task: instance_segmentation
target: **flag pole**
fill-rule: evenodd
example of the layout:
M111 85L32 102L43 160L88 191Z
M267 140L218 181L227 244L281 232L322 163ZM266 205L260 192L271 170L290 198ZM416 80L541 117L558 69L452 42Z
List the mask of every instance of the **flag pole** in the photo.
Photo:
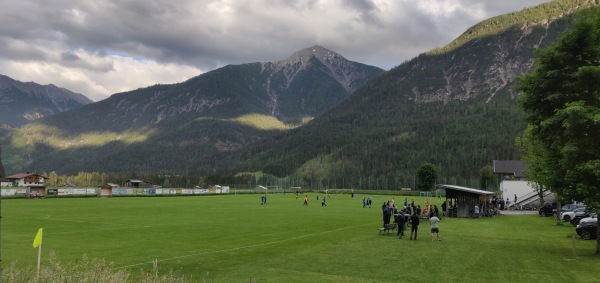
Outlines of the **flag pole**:
M33 242L33 247L36 248L37 246L38 250L38 254L37 269L37 273L39 276L41 260L41 256L42 238L43 228L40 228L37 233Z
M37 269L37 275L39 275L41 262L41 251L42 245L41 243L38 247L38 252Z

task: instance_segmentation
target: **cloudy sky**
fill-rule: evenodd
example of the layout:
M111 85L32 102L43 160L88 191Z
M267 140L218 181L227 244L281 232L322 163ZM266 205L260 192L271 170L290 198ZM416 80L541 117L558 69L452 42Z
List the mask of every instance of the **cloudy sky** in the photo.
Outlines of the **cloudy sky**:
M20 81L53 84L81 93L96 101L101 100L112 94L155 84L180 82L197 75L230 64L275 61L285 59L298 50L318 44L338 53L350 60L372 65L388 70L432 48L444 46L474 24L488 18L539 4L549 0L270 0L120 0L77 0L0 0L0 73Z

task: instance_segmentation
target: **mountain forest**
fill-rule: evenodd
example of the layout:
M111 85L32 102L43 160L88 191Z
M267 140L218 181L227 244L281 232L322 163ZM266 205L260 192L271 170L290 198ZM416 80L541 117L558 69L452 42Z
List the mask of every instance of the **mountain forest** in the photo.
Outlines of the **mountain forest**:
M178 84L154 86L114 95L105 100L39 119L16 129L2 141L2 161L7 172L23 171L54 172L73 174L84 171L126 176L164 176L158 182L169 180L169 176L192 176L178 183L184 186L214 181L252 183L264 182L294 186L340 188L391 189L416 186L416 171L423 163L431 163L439 170L438 182L480 187L480 173L495 160L520 159L514 141L526 129L525 115L517 105L521 95L515 88L520 77L533 69L538 49L553 43L571 26L573 16L585 9L599 5L595 0L559 0L486 20L472 27L447 46L426 52L388 71L346 60L338 54L319 46L303 49L284 61L227 66Z

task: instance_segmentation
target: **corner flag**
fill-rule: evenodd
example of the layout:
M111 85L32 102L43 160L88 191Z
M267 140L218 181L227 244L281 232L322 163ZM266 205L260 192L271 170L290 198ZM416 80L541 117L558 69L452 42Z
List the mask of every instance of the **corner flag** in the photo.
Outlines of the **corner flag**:
M40 228L36 235L34 240L33 243L33 247L36 248L42 244L42 236L43 228Z

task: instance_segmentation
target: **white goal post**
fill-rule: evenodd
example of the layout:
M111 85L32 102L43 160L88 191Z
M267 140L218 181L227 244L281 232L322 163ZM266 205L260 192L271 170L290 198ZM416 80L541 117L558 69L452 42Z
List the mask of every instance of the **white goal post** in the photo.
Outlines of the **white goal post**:
M353 189L327 189L322 191L324 192L327 198L345 196L349 196L353 194Z
M422 191L421 193L420 191L420 197L426 197L427 199L431 199L432 197L432 196L431 192L426 192Z

